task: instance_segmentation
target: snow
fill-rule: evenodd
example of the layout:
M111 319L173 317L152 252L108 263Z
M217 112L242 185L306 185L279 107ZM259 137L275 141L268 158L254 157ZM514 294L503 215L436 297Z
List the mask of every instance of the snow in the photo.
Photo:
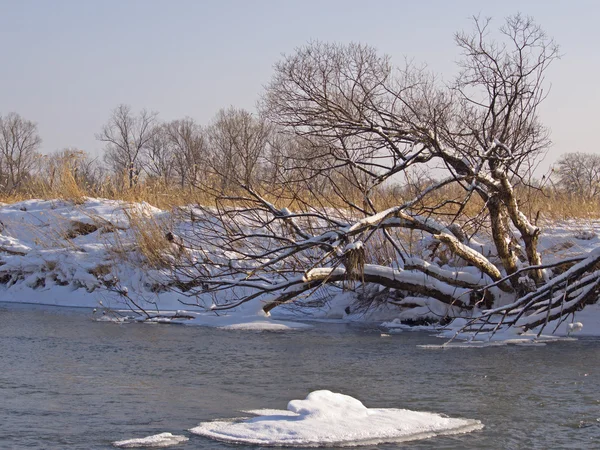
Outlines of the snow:
M412 266L421 267L424 271L447 279L461 281L476 286L485 286L492 283L492 280L487 276L481 273L477 274L471 273L466 270L459 270L445 269L416 257L406 258L405 262L405 266Z
M593 305L589 305L584 309L575 313L572 320L566 321L559 325L557 331L553 334L560 336L583 337L595 337L600 336L600 302ZM572 329L570 329L569 325L577 323L581 324L581 328L576 326ZM548 327L552 326L551 331L557 325L553 324L552 325L548 325Z
M429 346L423 346L423 348L476 348L489 346L512 345L542 345L548 343L560 341L574 341L579 337L595 337L600 336L600 304L596 303L576 312L573 316L569 316L571 320L561 322L555 321L549 322L542 331L540 326L524 333L517 327L501 328L494 333L482 331L476 334L471 332L459 333L460 329L468 323L466 319L458 318L442 330L436 330L439 337L446 339L457 339L463 341L459 343L455 341L439 345Z
M104 316L101 311L93 314L93 320L117 323L135 322L139 320L120 293L133 297L139 305L151 314L160 313L161 317L150 319L151 323L167 323L174 322L236 330L297 330L311 326L295 322L275 320L262 312L262 302L253 302L230 311L203 312L205 305L199 300L197 305L186 304L187 314L193 316L191 320L169 319L169 315L182 307L181 300L191 304L190 299L173 291L156 292L155 286L168 276L168 270L159 270L138 264L142 259L135 245L135 237L130 228L129 217L132 213L148 217L157 222L172 222L170 214L146 204L90 198L78 205L60 200L51 201L33 200L0 206L0 277L9 280L0 285L0 297L2 301L75 307L100 308L107 310ZM106 289L106 283L118 282L113 291ZM186 223L174 225L185 227Z
M258 331L276 331L299 330L312 328L311 325L290 321L276 320L265 314L258 311L254 314L240 314L235 312L233 313L217 315L210 313L201 313L193 314L195 318L185 324L214 327L222 329L235 330Z
M483 426L479 420L451 418L429 412L419 412L402 409L383 409L367 408L358 400L350 396L325 390L313 391L303 400L291 400L286 410L264 410L248 411L258 417L242 420L221 420L201 423L190 431L195 434L230 443L277 446L315 447L339 445L376 445L380 443L399 442L429 438L439 435L465 433L481 429Z
M431 277L425 273L418 271L406 271L378 265L369 264L365 264L362 269L364 274L390 280L390 281L414 284L420 284L431 287L443 294L450 296L456 296L456 298L466 297L469 292L467 289L455 287ZM345 269L339 267L337 268L323 267L325 268L314 268L306 273L303 279L305 282L345 274Z
M393 303L400 308L396 317L390 322L384 322L381 326L385 328L403 328L402 321L416 321L425 319L429 319L433 322L445 317L455 317L460 316L461 312L460 308L454 307L431 298L407 296L403 299Z
M571 333L578 332L582 330L583 326L584 325L580 322L574 322L576 323L571 323L567 325L567 328L570 334Z
M342 251L344 254L350 251L353 251L358 250L363 248L364 246L362 241L358 241L347 244Z
M2 301L94 308L102 303L101 310L124 312L102 316L101 311L93 316L98 320L121 323L138 320L121 294L126 293L151 314L161 316L149 320L154 323L184 323L188 325L211 326L234 330L297 330L307 326L296 322L294 318L345 321L386 321L385 331L404 329L401 321L438 320L442 317L455 317L463 313L457 308L424 296L400 298L394 302L368 311L354 314L354 295L350 292L342 292L335 287L325 289L328 299L322 308L306 308L296 315L281 307L275 308L272 317L263 312L264 301L276 298L264 298L227 310L219 310L224 301L235 301L257 288L281 283L286 292L291 292L303 283L344 273L344 268L316 267L306 273L275 280L256 278L249 280L243 276L230 282L237 284L230 294L223 291L214 296L202 293L197 297L187 297L185 293L159 288L170 275L168 270L143 265L144 258L136 246L135 236L130 227L129 219L132 213L170 224L177 238L185 240L191 229L192 224L167 211L162 211L147 204L89 198L77 205L63 200L30 200L0 207L0 297ZM394 281L430 286L449 296L467 300L470 288L455 288L441 280L456 279L470 285L487 284L490 280L476 268L436 264L415 252L415 256L406 260L407 268L399 263L387 267L365 264L364 274ZM544 224L539 249L547 263L581 256L591 251L600 252L600 221L569 221ZM554 334L561 336L600 336L600 304L588 306L560 325ZM393 208L352 225L376 224L386 220L397 220L398 209ZM230 258L216 241L213 248L206 250L225 266ZM495 306L502 308L514 302L514 296L493 289L499 299ZM339 237L339 232L330 231L301 242L324 242ZM358 240L347 245L345 251L364 246L368 255L371 250L369 243ZM485 237L478 236L470 242L469 246L489 247ZM172 312L183 308L192 319L170 318ZM416 216L409 219L422 221L437 230L445 229L442 225ZM570 331L566 326L572 322L581 322L584 328ZM552 333L557 324L549 324L543 333ZM411 264L423 268L425 272L410 269ZM417 245L426 251L427 239ZM535 320L534 316L525 316L520 321ZM312 292L301 300L310 303ZM106 288L111 284L115 286L112 291ZM342 231L348 231L348 227L341 226ZM519 338L511 334L507 339Z
M249 305L245 304L233 311L209 312L203 312L182 310L161 312L160 315L154 315L150 317L131 315L131 311L112 311L102 314L93 312L94 320L100 322L109 322L119 324L134 322L142 322L148 324L166 324L175 323L196 326L211 327L228 330L261 331L280 331L301 330L312 328L312 325L288 320L281 320L273 319L260 308L254 311L250 306L257 302L250 302Z
M121 448L140 448L138 447L162 448L180 444L189 440L186 436L174 435L168 432L159 434L137 439L132 439L112 442L113 446Z

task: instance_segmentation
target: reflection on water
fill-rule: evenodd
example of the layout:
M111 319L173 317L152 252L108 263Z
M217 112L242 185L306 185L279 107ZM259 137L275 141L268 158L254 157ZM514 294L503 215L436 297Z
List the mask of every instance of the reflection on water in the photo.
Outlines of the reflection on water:
M247 332L180 326L132 324L122 325L92 322L86 310L2 304L0 308L0 448L109 449L112 441L166 432L190 435L190 441L180 447L190 449L245 448L211 441L185 432L202 420L237 416L242 409L285 408L289 399L304 398L311 390L328 389L358 398L368 407L387 407L438 412L453 416L480 419L486 426L482 432L377 448L460 449L581 449L600 448L600 341L591 339L533 347L433 350L418 348L418 344L438 344L440 340L423 333L405 333L382 339L378 330L368 327L319 324L314 330L293 332Z

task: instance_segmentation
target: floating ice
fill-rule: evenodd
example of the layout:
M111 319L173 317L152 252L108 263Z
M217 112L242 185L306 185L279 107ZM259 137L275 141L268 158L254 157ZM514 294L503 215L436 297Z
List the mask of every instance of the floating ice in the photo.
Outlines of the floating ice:
M312 328L313 326L297 322L276 320L271 319L261 311L250 314L236 311L235 313L218 316L208 313L204 313L194 314L195 318L187 323L189 325L196 325L214 327L222 329L233 330L262 331L277 331L296 330Z
M190 431L195 434L226 442L276 446L291 446L310 447L340 445L373 445L386 442L397 442L428 438L438 435L464 433L480 429L484 426L478 420L450 418L437 414L399 409L378 409L368 408L355 398L326 390L311 392L304 400L294 400L289 402L287 410L258 410L248 412L258 417L236 421L225 420L201 423Z
M583 324L580 322L573 322L575 323L570 323L567 325L567 329L569 334L574 332L578 332L582 330L583 328Z
M190 440L184 436L174 435L168 432L162 433L142 438L112 442L113 446L121 448L136 448L141 447L162 448L179 444Z

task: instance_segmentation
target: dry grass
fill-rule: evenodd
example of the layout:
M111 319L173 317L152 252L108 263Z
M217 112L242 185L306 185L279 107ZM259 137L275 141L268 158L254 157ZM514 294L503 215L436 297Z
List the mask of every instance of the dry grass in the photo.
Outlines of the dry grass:
M587 199L550 189L541 190L533 189L517 188L521 210L533 221L540 220L554 221L558 220L579 219L591 220L600 218L600 198L594 199ZM425 208L442 205L438 212L452 215L457 212L459 206L447 203L450 200L461 201L464 197L464 193L454 187L450 187L431 194L422 202L416 206L420 208ZM462 210L463 214L468 217L472 217L478 214L484 206L483 201L477 196L472 196ZM382 194L377 206L383 209L398 205L409 198L399 198L390 192Z
M219 194L216 190L187 187L183 188L173 183L150 179L141 181L131 188L127 187L126 176L122 180L106 179L93 187L78 179L72 165L68 159L63 164L51 170L48 175L30 178L20 191L15 193L0 195L0 202L9 203L32 199L61 199L77 204L83 203L86 197L93 197L130 202L145 202L158 208L167 210L175 207L193 204L208 206L215 205ZM600 218L600 199L585 199L548 189L543 191L532 189L520 188L521 209L533 220L595 219ZM298 210L305 209L306 205L335 208L342 211L348 208L339 195L322 193L317 196L308 190L294 190L268 185L257 189L258 193L278 206ZM424 211L432 207L443 206L437 211L451 216L457 212L459 207L448 200L462 201L465 192L458 186L450 185L427 196L425 200L414 206ZM418 191L404 191L382 188L373 197L374 206L380 210L401 204L414 196ZM478 214L484 206L480 198L474 195L462 209L462 214L467 217L472 217ZM343 195L359 207L366 207L362 193L350 189ZM242 190L228 193L233 197L248 197ZM235 204L236 200L228 203Z
M538 215L543 219L552 220L579 219L592 220L600 218L600 198L592 199L587 199L555 191L543 192L535 191L531 195L522 205L525 213L531 217Z
M82 204L86 197L101 198L111 200L121 200L127 202L146 202L160 209L169 209L173 207L194 204L211 205L216 201L214 196L200 190L191 188L186 189L176 188L155 182L141 183L130 189L118 189L109 181L98 187L91 189L75 181L73 177L66 174L51 186L44 181L38 179L32 180L20 191L8 194L0 194L0 202L11 204L22 201L34 199L49 200L59 199L71 202L75 204Z
M125 211L129 221L130 229L133 235L136 251L143 256L145 264L152 268L159 269L169 267L181 256L181 252L173 242L170 242L167 236L170 228L169 224L154 217L145 214L136 209L129 209Z
M82 204L87 196L88 186L78 181L73 167L69 160L65 159L62 164L57 167L52 167L46 177L40 176L30 178L19 192L1 200L6 202L17 201L35 198L48 199L60 199L72 202L75 204Z

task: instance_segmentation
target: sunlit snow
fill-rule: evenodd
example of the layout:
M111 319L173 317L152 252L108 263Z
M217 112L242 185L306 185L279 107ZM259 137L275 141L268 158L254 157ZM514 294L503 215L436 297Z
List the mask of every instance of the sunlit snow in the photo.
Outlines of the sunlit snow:
M355 398L326 390L319 390L311 393L303 400L290 401L286 410L258 410L248 412L258 417L239 420L223 420L201 423L190 432L224 442L277 446L290 446L311 447L341 445L373 445L386 442L397 442L429 438L439 435L465 433L481 429L483 425L477 420L444 417L438 414L400 409L380 409L368 408Z
M94 320L121 323L143 320L147 323L181 323L238 330L289 330L304 327L294 320L381 321L383 334L393 334L405 330L431 330L431 326L409 327L405 323L434 323L444 317L460 317L464 310L425 296L406 296L365 312L355 309L355 295L350 292L326 291L328 299L322 307L303 308L302 301L313 306L311 297L303 299L292 308L280 307L273 309L274 318L264 314L262 309L269 298L258 298L233 309L219 310L218 306L243 297L254 291L250 282L230 292L201 293L191 298L176 289L163 289L171 280L170 270L143 266L138 264L145 259L136 246L135 234L130 227L131 212L157 223L169 223L182 239L193 236L193 224L169 211L162 211L147 204L88 198L80 205L61 200L31 200L0 206L0 254L2 261L0 291L2 302L20 302L77 307L103 308L91 316ZM581 224L574 221L545 223L539 249L548 264L594 251L600 243L600 221ZM600 336L600 303L587 306L561 323L551 321L542 332L556 336ZM513 331L504 334L502 329L492 338L484 333L455 335L461 319L456 320L443 332L444 337L483 341L522 339L521 345L540 344L539 329L529 330L533 337L521 335L521 326L538 319L537 315L523 316ZM485 285L489 282L478 269L471 267L436 266L422 256L406 259L405 264L422 267L429 273L446 277L451 275L464 282ZM365 264L364 273L395 280L443 288L435 277L415 271L400 270L399 266L381 267ZM296 276L301 279L320 278L342 268L320 267ZM492 255L489 242L473 238L470 244L488 256ZM208 251L227 265L227 255L217 245L200 251ZM514 301L514 297L497 290L497 306L503 307ZM465 287L443 291L450 296L462 298L470 292ZM391 220L392 208L368 219ZM183 305L185 318L170 316ZM136 301L135 312L124 297L124 293ZM137 313L141 307L152 317ZM198 250L190 246L190 257ZM357 242L347 248L355 248L361 244ZM270 280L257 282L261 286Z

